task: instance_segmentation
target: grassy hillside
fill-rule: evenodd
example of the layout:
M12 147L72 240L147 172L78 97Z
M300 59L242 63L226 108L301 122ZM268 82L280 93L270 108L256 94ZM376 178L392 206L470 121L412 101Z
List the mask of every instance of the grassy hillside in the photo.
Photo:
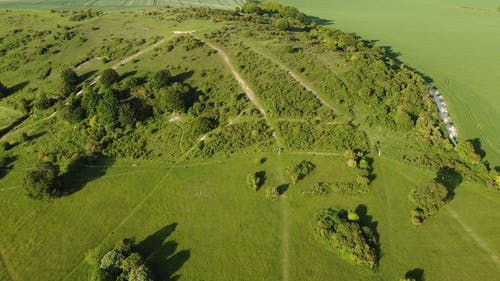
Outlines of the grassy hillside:
M269 17L203 9L146 9L108 12L78 21L71 21L69 15L42 11L0 11L2 47L2 83L13 89L0 102L0 117L22 113L30 117L0 134L1 156L7 156L0 170L0 280L92 280L91 252L103 254L124 237L135 237L138 251L159 280L399 280L409 271L426 280L494 280L500 272L497 256L500 251L498 212L491 211L500 203L499 191L485 186L484 166L471 164L451 147L420 76L384 57L378 48L338 31L334 32L294 20L283 28L280 14ZM353 211L378 235L378 262L374 269L357 265L321 242L315 234L314 216L321 208L342 208ZM412 187L432 178L445 166L460 174L454 178L449 204L417 227L410 223L410 212L414 207L407 197ZM60 165L58 194L37 201L27 196L29 174L38 168L40 162ZM65 94L60 75L69 67L77 73L76 87ZM301 161L309 161L315 167L301 178L291 172ZM115 69L119 77L109 85L104 85L103 70ZM248 175L259 175L262 184L256 191L248 185ZM329 187L327 191L315 189L321 182ZM116 106L121 111L108 114ZM181 95L181 100L168 99Z
M367 0L355 1L316 0L313 6L310 1L292 0L281 0L280 3L296 6L308 14L327 20L336 27L349 32L355 32L364 38L377 41L379 46L388 46L394 54L399 54L401 60L430 77L448 102L451 115L458 129L459 140L474 139L478 138L490 161L496 165L500 165L500 125L499 120L500 97L497 93L500 85L496 69L500 62L497 50L499 43L499 37L494 35L500 27L500 15L497 11L498 1L493 0L467 1L448 0L442 1L411 1L388 0L371 1Z

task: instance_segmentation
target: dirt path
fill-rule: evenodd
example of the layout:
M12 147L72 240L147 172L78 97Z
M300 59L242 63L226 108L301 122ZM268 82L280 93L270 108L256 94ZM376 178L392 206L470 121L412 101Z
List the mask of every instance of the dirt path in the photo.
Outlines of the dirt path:
M294 72L283 65L282 64L278 64L280 67L287 71L288 74L295 80L308 92L315 96L320 102L321 103L330 109L334 111L335 111L334 107L330 104L319 94L312 88L299 76Z
M289 210L288 203L285 197L283 197L281 202L282 208L283 225L282 242L282 271L283 281L288 281L289 279L289 224Z
M54 117L57 113L57 110L50 115L49 116L39 120L25 127L21 127L25 122L29 120L29 118L28 118L20 124L14 128L6 134L1 137L0 140L3 139L9 135L17 132L20 130L24 130L33 126L39 123L50 119Z
M265 118L267 118L267 114L263 107L258 100L255 95L253 91L248 85L241 77L231 62L228 56L224 51L210 43L203 40L198 37L194 36L196 38L217 52L223 59L226 65L227 65L231 72L238 82L240 86L244 91L250 101L252 102Z
M159 41L148 47L137 52L132 55L125 58L114 64L111 68L115 70L119 68L121 66L133 60L147 52L148 52L156 48L170 39L176 35L174 35L167 38L165 38ZM89 85L94 85L99 81L100 77L100 74L90 81ZM83 93L83 89L82 89L76 93L77 97Z
M191 34L190 32L187 32L195 38L199 40L217 52L221 56L240 86L244 91L247 97L255 106L263 116L266 120L267 124L273 132L272 136L275 140L279 148L283 146L281 141L276 134L277 130L274 127L270 121L264 108L258 99L253 91L237 71L234 66L231 62L228 56L223 50L208 42L203 40L200 38Z
M336 111L336 109L319 94L307 83L300 76L285 65L279 60L276 58L262 51L261 48L254 46L248 46L255 49L257 49L256 51L262 56L270 60L275 64L279 66L279 67L287 72L289 76L295 80L308 92L315 96L315 98L319 100L321 104L322 104L330 109L334 111Z
M462 227L469 237L488 255L496 266L500 268L500 261L496 253L487 245L485 241L472 230L458 215L454 210L449 207L451 206L447 206L445 209Z

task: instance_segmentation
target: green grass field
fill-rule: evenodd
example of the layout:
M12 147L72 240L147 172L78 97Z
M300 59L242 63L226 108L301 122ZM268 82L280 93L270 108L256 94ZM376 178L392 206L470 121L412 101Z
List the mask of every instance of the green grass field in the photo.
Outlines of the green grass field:
M0 129L2 129L8 126L18 118L23 115L21 113L15 110L6 107L0 106Z
M499 2L495 0L465 1L450 0L438 1L363 0L355 1L325 0L308 1L302 0L279 0L280 3L296 6L308 14L331 21L334 27L350 32L355 32L366 39L377 40L378 46L390 46L395 53L401 53L400 60L430 77L446 99L453 120L457 127L460 141L479 138L481 145L491 163L500 166L500 103L498 71L500 60L498 49L500 37L496 35L500 25L500 15L497 11Z
M185 7L208 6L215 8L228 9L234 8L239 6L244 2L241 0L184 0L179 1L175 0L89 0L91 1L57 0L42 1L28 0L17 1L7 0L0 0L0 8L40 9L59 8L71 10L74 9L85 9L89 8L101 10L108 10L130 8L160 7L171 6L181 6Z
M81 184L81 189L70 195L48 201L36 201L26 198L22 188L24 174L32 167L39 152L54 146L53 127L70 134L74 125L45 119L54 109L48 109L29 119L5 139L15 143L20 132L36 135L42 133L38 138L17 145L8 152L17 157L12 167L0 180L0 280L89 280L89 268L84 259L89 250L97 248L107 249L123 237L135 237L142 253L160 274L160 280L264 280L275 281L372 280L397 280L413 269L423 269L425 280L495 280L500 275L500 267L497 256L500 251L500 214L495 211L500 201L500 194L483 186L465 181L457 187L454 200L419 228L410 224L408 194L411 188L420 182L435 177L435 172L411 167L394 159L388 154L375 158L374 173L376 177L368 194L357 197L339 194L315 197L304 195L302 191L314 183L349 178L352 174L343 157L271 152L241 152L202 159L172 161L164 155L151 160L120 159L83 168L73 181ZM21 23L27 29L35 25L42 29L52 28L56 24L73 24L89 38L85 45L76 46L66 43L50 59L54 66L74 66L73 61L104 44L107 37L144 38L148 45L154 35L173 38L175 30L197 30L197 35L219 29L224 24L193 20L173 25L129 11L125 14L114 12L80 23L72 23L56 14L40 11L31 13L32 20ZM381 260L375 272L354 266L316 240L312 224L314 215L320 208L335 207L354 209L363 204L377 226L381 244ZM211 49L205 46L188 51L179 46L166 53L161 46L116 69L121 74L174 67L194 71L187 80L195 88L204 87L202 69L218 78L211 93L223 101L243 93L220 56L206 53ZM11 86L30 80L29 85L13 95L33 97L27 89L49 87L57 78L57 72L45 79L36 79L38 66L48 58L36 58L16 71L2 73L2 81ZM283 196L274 201L265 198L265 189L290 182L284 172L285 168L302 160L310 160L317 168L300 183L289 185ZM108 63L93 59L77 70L79 75L91 77L122 59L116 58ZM164 122L155 134L157 142L152 141L153 151L167 154L170 145L160 137L178 126ZM245 180L246 175L258 171L266 171L266 181L258 193L249 189ZM24 10L0 14L0 24L7 24L9 17L22 17ZM173 146L177 153L187 151L182 135ZM3 99L0 116L15 114ZM261 42L254 42L255 49L265 51ZM257 119L243 114L233 119ZM238 49L232 45L226 50L230 55ZM254 108L250 102L242 98L247 108ZM36 41L25 46L31 52ZM273 56L273 63L286 63ZM262 56L272 56L270 47ZM264 156L267 160L262 164L255 163ZM100 26L99 31L92 31L91 26Z

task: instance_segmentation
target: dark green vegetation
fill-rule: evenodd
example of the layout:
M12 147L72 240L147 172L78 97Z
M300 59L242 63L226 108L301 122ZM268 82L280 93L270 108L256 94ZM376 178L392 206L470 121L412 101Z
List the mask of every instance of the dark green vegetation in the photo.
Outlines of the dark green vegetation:
M372 268L374 267L379 258L377 253L379 245L378 244L377 233L367 225L362 225L359 217L356 213L352 213L345 210L324 209L319 211L315 218L315 229L316 233L321 240L330 247L338 252L344 257L358 264Z
M412 190L410 194L410 198L417 207L412 212L412 223L418 225L422 223L428 217L434 214L441 208L445 206L448 195L448 191L445 186L437 182L433 181L427 181L418 186Z
M73 22L68 13L30 12L30 25L24 12L0 11L2 41L10 44L4 51L2 82L9 88L9 95L0 101L0 114L11 117L1 133L3 163L0 194L4 214L0 227L0 279L46 280L59 279L76 280L87 279L106 256L104 269L128 279L133 265L160 280L265 280L396 279L413 267L426 268L426 275L436 278L494 278L496 265L492 257L497 250L496 215L490 210L498 201L496 174L482 159L477 147L466 144L453 148L447 139L436 108L419 75L387 57L379 47L337 30L328 29L308 21L295 9L270 4L258 6L257 14L206 9L156 9L105 13ZM412 187L433 177L449 191L448 205L417 229L411 225L407 216L415 206L407 197ZM354 212L327 212L340 227L329 225L325 243L338 250L330 251L317 237L311 223L320 209L342 210L362 204L369 205L371 218L362 205ZM138 242L130 253L111 248L123 237L134 237ZM339 232L353 238L357 247L345 251L347 240L334 247L330 239ZM445 255L450 263L445 266L432 266ZM481 223L476 216L485 216L493 223ZM475 262L458 253L466 251L475 258ZM462 270L467 261L471 270ZM275 200L265 200L266 194Z
M97 280L108 281L120 280L135 281L150 281L155 280L151 270L146 264L144 258L136 251L141 245L135 245L133 239L125 238L117 243L114 248L104 253L101 257L99 254L92 256L93 252L87 256L87 262L93 267L92 278Z

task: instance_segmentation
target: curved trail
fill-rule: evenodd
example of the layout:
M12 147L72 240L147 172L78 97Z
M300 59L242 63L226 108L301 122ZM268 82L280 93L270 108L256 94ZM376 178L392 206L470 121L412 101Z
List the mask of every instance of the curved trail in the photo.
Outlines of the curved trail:
M152 50L174 37L176 35L174 35L167 38L163 38L163 39L146 48L139 51L121 60L114 64L114 65L110 68L115 70L121 66L133 60L147 52L151 51ZM90 81L89 85L94 85L99 81L100 77L100 74ZM83 93L83 89L82 89L76 93L77 97Z
M462 227L469 237L488 255L496 266L500 269L500 261L497 255L486 243L483 239L479 236L461 219L455 211L450 208L448 205L445 209Z

